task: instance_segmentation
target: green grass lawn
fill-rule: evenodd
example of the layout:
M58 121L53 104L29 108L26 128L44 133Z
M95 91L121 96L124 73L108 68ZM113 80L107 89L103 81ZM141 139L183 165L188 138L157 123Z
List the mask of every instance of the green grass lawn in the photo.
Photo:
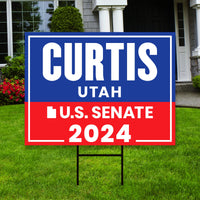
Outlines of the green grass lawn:
M124 146L124 186L120 186L120 158L116 157L80 157L80 186L76 185L76 146L24 146L24 105L0 106L0 199L37 199L77 199L89 199L94 200L98 199L141 200L161 200L200 200L200 109L176 108L176 146ZM113 147L96 146L92 147L80 147L80 153L120 153L120 147Z

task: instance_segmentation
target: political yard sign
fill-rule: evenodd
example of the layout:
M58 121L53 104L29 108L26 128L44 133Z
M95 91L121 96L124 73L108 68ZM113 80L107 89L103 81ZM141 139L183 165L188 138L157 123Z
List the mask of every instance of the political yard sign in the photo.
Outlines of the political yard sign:
M26 92L25 99L25 144L28 145L175 145L175 38L174 33L26 33L26 67L25 88Z

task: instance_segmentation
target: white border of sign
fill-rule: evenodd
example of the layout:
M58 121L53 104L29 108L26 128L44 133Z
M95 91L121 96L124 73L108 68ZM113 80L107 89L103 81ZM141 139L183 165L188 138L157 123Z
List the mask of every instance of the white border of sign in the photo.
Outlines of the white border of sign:
M41 35L43 36L31 35L33 36L28 36L28 142L59 142L61 143L66 141L62 140L31 140L30 137L30 126L31 128L30 119L30 74L30 42L31 38L76 38L169 38L170 40L170 115L170 139L168 140L138 140L134 141L137 143L146 142L146 143L151 142L172 142L172 36L166 35L145 35L141 36L137 35L122 35L124 36L116 35L112 35L114 36L108 35Z

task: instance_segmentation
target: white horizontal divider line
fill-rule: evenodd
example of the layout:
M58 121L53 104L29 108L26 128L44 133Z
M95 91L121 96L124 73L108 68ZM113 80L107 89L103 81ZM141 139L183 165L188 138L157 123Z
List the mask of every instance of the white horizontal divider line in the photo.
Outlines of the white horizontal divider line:
M30 42L31 38L169 38L170 40L170 140L136 140L136 142L172 142L172 36L166 35L122 35L124 36L118 35L74 35L39 35L30 35L32 36L28 36L28 80L28 122L28 142L66 142L63 140L31 140L30 137Z

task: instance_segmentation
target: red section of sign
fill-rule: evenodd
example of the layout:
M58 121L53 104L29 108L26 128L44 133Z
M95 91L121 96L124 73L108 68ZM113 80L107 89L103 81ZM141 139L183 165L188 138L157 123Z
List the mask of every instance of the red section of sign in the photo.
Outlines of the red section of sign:
M27 103L26 101L25 106L26 111L25 124L25 144L28 145L175 145L175 103L163 102L130 102L120 103L114 102L109 103L101 102L90 102L86 103L80 102L35 102Z

